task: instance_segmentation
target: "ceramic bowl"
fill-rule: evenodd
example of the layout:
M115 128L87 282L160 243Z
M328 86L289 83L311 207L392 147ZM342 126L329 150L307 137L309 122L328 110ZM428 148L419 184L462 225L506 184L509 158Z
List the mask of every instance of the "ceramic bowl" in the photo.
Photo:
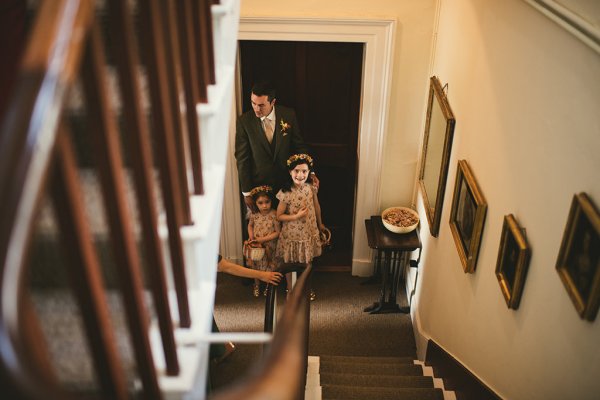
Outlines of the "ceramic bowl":
M383 224L385 228L392 232L397 233L408 233L414 230L417 226L419 222L419 217L418 213L410 208L406 207L391 207L384 210L381 214ZM400 222L395 224L385 218L391 213L402 214L410 216L413 220L416 219L416 222L410 225L404 225Z

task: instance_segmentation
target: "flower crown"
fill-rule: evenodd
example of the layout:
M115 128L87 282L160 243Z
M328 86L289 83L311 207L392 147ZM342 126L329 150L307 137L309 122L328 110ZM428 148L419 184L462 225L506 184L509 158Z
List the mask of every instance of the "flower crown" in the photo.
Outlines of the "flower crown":
M267 185L262 185L257 187L256 187L251 190L250 193L251 196L254 196L259 193L263 192L267 193L272 191L273 190L271 186Z
M307 161L307 162L312 169L313 165L313 160L311 156L307 154L296 154L287 159L287 165L288 167L293 163L299 160L303 160Z

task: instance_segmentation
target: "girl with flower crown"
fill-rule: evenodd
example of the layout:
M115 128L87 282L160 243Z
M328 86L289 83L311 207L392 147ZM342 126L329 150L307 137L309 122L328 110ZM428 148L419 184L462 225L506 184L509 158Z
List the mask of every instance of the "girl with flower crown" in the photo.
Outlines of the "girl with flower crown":
M248 260L248 264L257 270L266 271L273 271L275 266L274 255L276 247L277 239L280 233L280 224L277 218L276 212L272 207L272 188L266 184L255 188L250 192L257 210L249 214L248 233L250 243L257 242L265 247L265 254L262 259L258 261ZM260 296L259 279L255 278L253 289L254 298ZM264 294L267 295L266 288Z
M313 167L313 159L307 154L294 154L286 161L290 176L289 180L278 193L279 204L277 210L277 219L283 223L277 246L276 257L281 259L285 263L298 263L307 265L312 262L313 258L321 255L322 249L321 245L320 232L325 230L321 216L321 210L317 195L317 190L313 185L307 182ZM291 290L291 272L287 276L288 291ZM316 297L311 289L311 301Z

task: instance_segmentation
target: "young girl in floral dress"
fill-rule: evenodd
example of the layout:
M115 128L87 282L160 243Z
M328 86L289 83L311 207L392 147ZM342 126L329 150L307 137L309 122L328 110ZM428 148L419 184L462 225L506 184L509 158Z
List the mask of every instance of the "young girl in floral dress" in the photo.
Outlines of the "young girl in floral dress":
M321 217L321 210L317 195L316 188L307 180L313 167L313 159L307 154L296 154L287 159L287 166L290 174L290 178L287 183L277 195L279 202L277 210L277 219L283 223L277 246L276 257L281 259L285 263L298 263L308 265L312 262L313 258L321 255L322 249L321 245L320 232L325 229ZM287 279L288 291L291 291L291 273L287 273ZM311 289L311 301L316 297Z
M274 256L278 237L280 233L280 224L277 218L276 212L272 207L272 189L268 184L254 188L250 193L258 211L250 213L248 228L249 241L261 243L265 248L265 254L261 260L249 262L254 269L264 271L272 271L275 266ZM258 297L260 293L259 286L259 279L255 279L253 290L253 296ZM266 296L266 288L264 293Z

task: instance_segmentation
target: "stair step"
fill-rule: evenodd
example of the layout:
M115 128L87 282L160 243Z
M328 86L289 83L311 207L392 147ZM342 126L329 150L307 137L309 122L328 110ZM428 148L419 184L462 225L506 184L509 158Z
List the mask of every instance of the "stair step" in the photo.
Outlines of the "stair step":
M417 376L400 376L378 375L352 374L326 373L320 373L320 381L321 385L338 385L351 386L374 387L399 388L434 388L433 377Z
M403 364L396 364L392 363L386 364L352 363L339 362L335 363L325 362L320 362L320 373L340 373L368 375L390 375L395 376L399 375L412 376L422 376L422 367L417 365Z
M75 299L69 290L36 290L31 293L31 298L47 347L48 352L56 375L59 381L71 390L86 392L94 391L97 385L93 364L79 307ZM106 296L107 305L113 329L116 346L129 388L134 391L136 372L133 350L130 343L125 313L120 294L114 291L107 291ZM145 292L144 297L149 310L152 310L151 303L151 296Z
M334 385L322 385L322 400L334 400L338 399L351 400L443 400L444 398L442 389L423 388L396 388L362 387Z
M320 362L331 363L329 362L336 363L340 362L345 363L368 364L393 364L414 365L414 358L409 356L405 357L380 357L358 356L348 356L326 355L320 355Z

